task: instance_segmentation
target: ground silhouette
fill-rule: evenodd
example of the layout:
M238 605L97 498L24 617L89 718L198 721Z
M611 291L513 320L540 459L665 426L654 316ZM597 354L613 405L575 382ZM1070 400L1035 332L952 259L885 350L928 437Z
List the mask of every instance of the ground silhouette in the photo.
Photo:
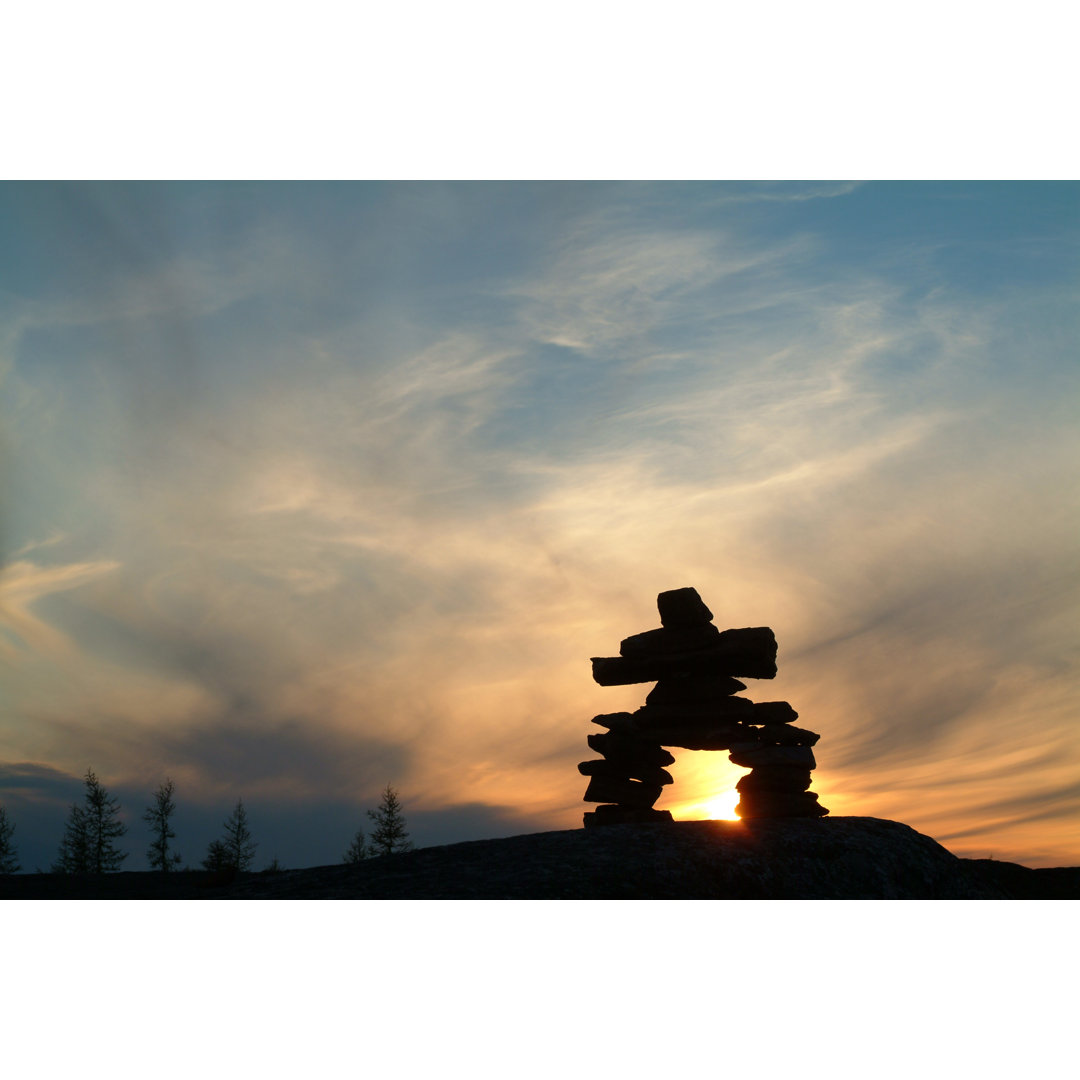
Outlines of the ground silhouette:
M832 816L820 819L733 821L690 821L558 831L438 846L345 864L269 873L240 873L228 880L203 873L117 873L89 879L58 875L20 875L0 880L0 899L884 899L1080 899L1080 868L1034 869L994 860L961 860L931 839L900 823L874 818Z

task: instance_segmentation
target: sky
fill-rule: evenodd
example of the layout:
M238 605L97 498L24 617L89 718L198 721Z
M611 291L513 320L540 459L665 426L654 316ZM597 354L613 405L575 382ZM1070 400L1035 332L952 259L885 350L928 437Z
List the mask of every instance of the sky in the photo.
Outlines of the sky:
M772 626L779 643L777 679L745 680L751 700L788 700L820 738L813 788L832 813L901 820L960 855L1044 866L1080 864L1080 738L1077 727L1077 289L1080 184L1063 182L821 182L0 183L0 790L24 870L48 869L88 767L122 803L128 870L145 869L149 835L141 814L166 776L175 782L177 846L192 867L242 798L262 866L336 863L388 783L396 787L417 846L580 827L592 716L639 706L649 686L597 687L588 658L617 654L621 638L657 626L656 593L694 585L721 627ZM676 751L675 779L656 806L697 818L744 773L722 754Z

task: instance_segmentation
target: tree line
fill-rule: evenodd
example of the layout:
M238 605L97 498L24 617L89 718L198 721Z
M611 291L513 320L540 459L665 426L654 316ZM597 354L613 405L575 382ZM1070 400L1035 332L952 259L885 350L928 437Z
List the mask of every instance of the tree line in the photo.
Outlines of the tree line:
M72 803L51 873L93 875L118 871L129 853L121 851L116 842L127 833L127 827L119 818L121 807L88 767L85 777L83 803ZM366 813L376 824L368 837L359 829L341 860L353 864L364 859L406 851L412 848L397 791L389 784L381 794L379 807ZM142 816L152 837L146 856L152 869L165 873L178 870L183 858L172 843L176 837L171 821L176 808L173 781L167 777L160 785ZM251 833L241 798L224 824L223 836L211 841L201 865L208 871L249 871L258 846ZM21 870L13 835L16 827L0 804L0 874L15 874ZM275 856L267 871L282 870Z

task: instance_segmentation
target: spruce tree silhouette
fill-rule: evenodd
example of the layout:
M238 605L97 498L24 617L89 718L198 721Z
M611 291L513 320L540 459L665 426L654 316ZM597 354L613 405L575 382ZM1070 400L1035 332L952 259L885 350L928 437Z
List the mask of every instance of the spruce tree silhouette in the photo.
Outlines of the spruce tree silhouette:
M119 801L110 795L89 767L83 781L86 787L84 806L72 805L56 860L52 868L55 873L99 874L118 870L128 853L119 851L113 842L126 834L127 828L117 817L120 809Z
M5 807L0 804L0 875L14 874L19 872L21 866L18 861L16 849L11 839L15 829L15 825L9 821Z
M97 874L119 870L121 863L128 857L128 853L119 851L112 842L127 833L127 826L117 819L120 808L119 800L111 798L92 771L88 769L85 779L86 789L86 808L89 866L91 872Z
M368 858L371 854L364 834L362 830L358 830L355 835L349 847L343 855L342 862L349 864L358 863Z
M225 833L221 840L211 841L206 859L203 860L203 866L209 870L232 869L239 872L247 870L253 862L257 844L253 841L247 825L246 811L240 798L228 820L224 823Z
M223 842L219 840L214 840L209 844L206 857L202 861L202 865L206 870L215 872L230 869L235 869L229 862L229 857Z
M143 815L143 820L151 826L154 839L147 853L147 857L152 869L159 869L164 873L176 868L181 861L181 854L169 850L169 840L175 838L175 834L170 825L170 819L175 810L175 805L172 799L175 784L167 777L155 793L153 805L147 808Z
M397 793L389 783L382 794L379 809L366 812L376 824L371 834L370 841L374 855L381 856L411 850L412 845L408 838L408 834Z
M84 810L77 804L72 804L59 847L56 860L51 867L52 873L67 874L84 874L89 872L88 837L88 825Z

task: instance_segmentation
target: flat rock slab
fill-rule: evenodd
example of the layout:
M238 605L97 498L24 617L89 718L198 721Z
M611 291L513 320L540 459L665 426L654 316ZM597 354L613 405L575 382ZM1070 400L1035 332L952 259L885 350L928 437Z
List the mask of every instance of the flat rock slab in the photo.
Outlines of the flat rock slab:
M662 784L648 784L629 778L622 778L600 775L592 775L582 801L600 803L612 803L639 808L650 808L662 793Z
M772 630L766 626L725 630L713 639L716 643L712 647L691 652L659 655L604 657L591 657L593 679L601 685L626 685L672 678L711 676L746 677L770 680L776 676L777 644Z
M620 644L620 655L626 657L661 656L676 653L689 652L713 646L720 640L720 630L711 623L698 626L687 627L681 626L663 627L639 633L622 640Z
M746 684L728 676L696 676L672 677L660 680L647 695L645 700L647 705L658 705L689 702L710 701L746 690Z
M738 766L752 769L759 766L789 766L814 769L817 764L810 746L770 746L736 745L729 756L732 763Z

